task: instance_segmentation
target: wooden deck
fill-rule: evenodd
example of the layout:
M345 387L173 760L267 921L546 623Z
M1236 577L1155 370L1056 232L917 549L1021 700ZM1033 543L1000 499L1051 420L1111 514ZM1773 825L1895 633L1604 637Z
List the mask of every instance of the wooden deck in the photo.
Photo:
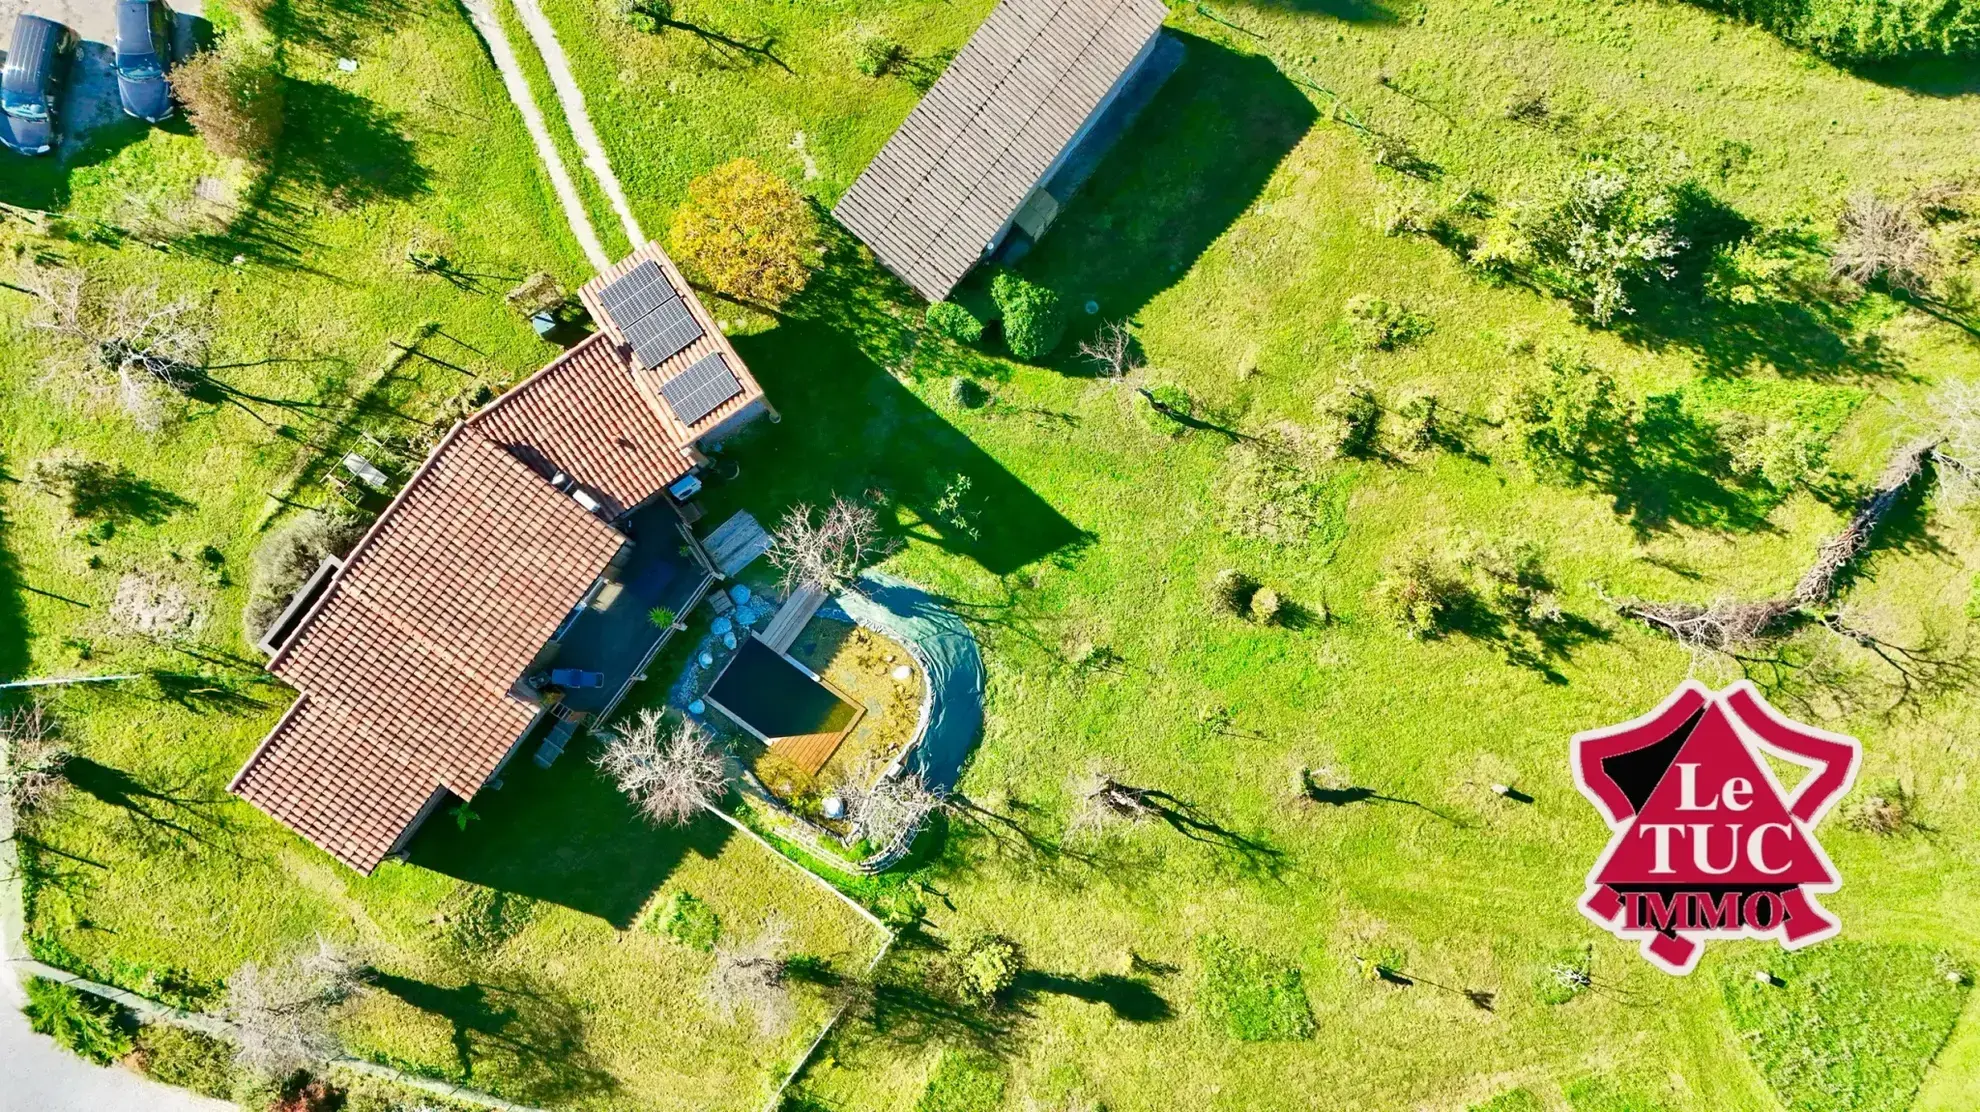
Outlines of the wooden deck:
M785 602L758 636L773 649L780 653L786 653L798 635L825 601L825 594L815 588L807 586L800 588Z
M704 539L703 544L720 574L725 577L732 577L766 551L770 545L770 537L752 515L745 511L740 511L724 522Z

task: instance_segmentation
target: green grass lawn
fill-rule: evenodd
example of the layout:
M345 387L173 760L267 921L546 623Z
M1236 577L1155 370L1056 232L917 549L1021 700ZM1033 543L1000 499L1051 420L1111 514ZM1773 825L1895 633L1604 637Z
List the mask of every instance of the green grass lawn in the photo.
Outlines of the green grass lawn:
M1854 188L1905 189L1970 170L1980 102L1969 78L1855 77L1689 6L1278 4L1179 8L1189 61L1023 269L1106 319L1132 318L1155 380L1186 391L1204 428L1154 429L1137 397L1069 360L1030 367L921 336L917 303L845 242L781 317L713 303L785 419L726 445L742 476L705 492L710 518L875 491L907 546L888 568L947 595L985 642L989 724L960 791L1006 821L941 821L897 877L848 885L865 899L926 910L925 938L888 962L880 1006L830 1039L800 1087L817 1106L869 1109L1088 1101L1113 1109L1502 1108L1771 1112L1786 1094L1775 1059L1823 1050L1802 1012L1745 1012L1724 990L1780 956L1772 945L1713 943L1694 976L1671 979L1589 925L1572 906L1607 831L1568 781L1568 735L1642 713L1689 673L1720 683L1741 675L1616 619L1604 595L1707 599L1784 590L1881 468L1937 382L1980 376L1973 337L1875 294L1845 307L1654 297L1619 328L1591 331L1559 300L1482 281L1432 240L1384 235L1379 214L1414 195L1515 197L1586 149L1651 130L1683 147L1718 206L1759 227L1827 226ZM760 1045L692 999L707 956L639 925L643 909L688 891L740 933L780 908L835 971L858 967L873 939L826 895L714 826L671 838L639 832L574 752L546 774L524 766L463 831L438 820L405 866L359 881L241 805L208 802L285 698L221 664L181 663L183 705L108 691L64 699L98 775L31 853L49 872L35 928L120 980L181 968L196 987L317 930L379 946L389 978L353 1022L362 1049L532 1099L605 1107L745 1107L804 1041ZM753 155L829 205L914 104L913 85L853 70L860 37L886 32L926 59L961 43L989 4L681 4L678 19L772 53L782 64L680 29L645 37L617 24L605 3L548 4L639 215L657 237L692 177L737 154ZM91 247L112 265L186 268L301 335L353 345L351 378L384 356L383 340L438 318L513 378L543 353L496 300L393 270L414 233L454 236L456 259L576 268L520 132L449 124L424 98L508 120L464 25L443 13L378 40L356 79L411 120L430 183L481 182L306 218L316 275ZM1975 957L1976 807L1965 778L1980 717L1966 686L1926 686L1905 702L1892 670L1820 635L1797 642L1788 665L1753 668L1782 708L1863 738L1865 784L1903 780L1931 832L1882 837L1824 824L1847 939ZM73 436L199 505L106 542L115 561L158 560L214 542L240 568L253 522L295 454L225 411L155 448L21 389L33 349L8 340L8 470ZM1628 482L1537 483L1496 421L1505 384L1556 345L1574 345L1661 417ZM1248 436L1317 422L1316 403L1343 375L1366 379L1386 402L1431 389L1459 416L1460 449L1334 462L1296 480L1300 539L1281 545L1237 535L1271 476ZM1534 541L1567 619L1544 640L1501 622L1411 642L1381 619L1373 589L1392 560L1471 538ZM1963 655L1980 541L1971 513L1930 496L1908 506L1848 590L1851 611L1895 642ZM1767 492L1686 463L1703 430L1730 411L1787 418L1828 447L1835 483ZM100 605L111 580L48 505L9 487L9 548L22 585ZM1031 971L1001 1011L957 1017L930 1003L943 945L985 931L1019 942ZM1156 822L1066 840L1071 781L1097 766L1190 804L1198 839ZM164 659L92 633L94 613L43 594L13 593L32 629L3 672L76 667L71 636L102 639L93 668ZM1973 1015L1930 1069L1925 1038L1867 1043L1879 1077L1910 1077L1934 1108L1968 1108L1980 1090ZM1401 351L1356 353L1341 342L1345 302L1359 293L1405 302L1433 331ZM1221 568L1238 567L1312 617L1289 628L1214 613L1206 590ZM71 206L110 205L117 169L153 147L197 163L185 139L155 135L73 175ZM1559 953L1592 946L1592 989L1556 1005L1532 987ZM1437 169L1429 186L1378 167L1353 119L1408 143ZM416 44L445 35L459 86L400 83ZM1937 995L1890 1006L1942 1036L1952 1003ZM213 646L229 648L238 586L215 589ZM1505 106L1540 91L1549 107L1540 123L1508 119ZM956 401L960 374L987 388L981 406ZM1302 770L1330 791L1302 797Z

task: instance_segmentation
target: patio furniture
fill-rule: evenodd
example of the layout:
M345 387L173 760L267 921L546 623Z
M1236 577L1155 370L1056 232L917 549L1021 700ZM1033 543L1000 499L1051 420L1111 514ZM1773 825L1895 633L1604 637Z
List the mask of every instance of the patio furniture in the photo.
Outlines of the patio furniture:
M550 676L551 684L568 689L581 689L602 687L604 680L604 674L599 672L565 668L551 669Z
M353 475L375 489L384 490L389 488L391 484L388 476L364 457L354 452L345 454L341 462L342 466Z

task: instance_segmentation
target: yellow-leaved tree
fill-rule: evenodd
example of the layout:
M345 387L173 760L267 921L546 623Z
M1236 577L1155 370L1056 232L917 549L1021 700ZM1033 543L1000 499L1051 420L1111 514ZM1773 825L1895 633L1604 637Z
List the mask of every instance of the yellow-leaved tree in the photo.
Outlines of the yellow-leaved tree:
M779 306L803 288L819 255L819 230L816 217L804 199L788 182L745 157L724 164L690 184L687 203L678 211L672 227L671 246L676 261L719 293L766 305Z

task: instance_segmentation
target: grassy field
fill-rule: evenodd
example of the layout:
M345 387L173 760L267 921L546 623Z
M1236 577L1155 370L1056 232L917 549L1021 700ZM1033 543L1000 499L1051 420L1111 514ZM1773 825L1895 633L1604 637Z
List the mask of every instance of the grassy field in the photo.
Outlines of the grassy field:
M1846 881L1829 899L1856 950L1825 993L1784 967L1788 997L1750 1001L1751 969L1783 961L1774 946L1714 943L1691 978L1670 979L1592 928L1572 907L1607 831L1568 782L1567 736L1641 713L1687 675L1739 677L1616 618L1605 596L1708 599L1784 590L1920 416L1936 383L1980 377L1973 335L1876 293L1845 306L1709 297L1687 284L1606 332L1532 289L1489 285L1429 238L1384 235L1381 213L1415 198L1513 200L1584 151L1650 131L1684 149L1727 227L1826 229L1852 189L1898 191L1972 172L1980 87L1943 72L1852 76L1687 5L1529 1L1464 6L1262 2L1177 10L1189 61L1023 269L1108 319L1132 319L1155 381L1187 392L1201 427L1151 428L1136 397L1069 360L1029 367L920 335L917 303L841 238L812 286L779 316L714 305L785 419L728 445L742 478L709 488L710 518L877 490L906 545L889 569L945 593L983 638L990 675L987 735L960 791L1003 820L940 822L897 877L855 890L928 915L883 973L882 1006L839 1031L802 1080L802 1099L842 1109L987 1108L1102 1100L1108 1108L1574 1109L1582 1112L1834 1110L1971 1107L1980 1088L1980 1017L1925 971L1975 963L1976 805L1965 774L1980 716L1956 669L1908 694L1880 661L1817 634L1756 675L1781 707L1864 739L1864 786L1902 781L1929 831L1882 838L1829 821L1821 837ZM241 806L207 802L283 700L230 666L178 662L185 705L112 693L64 700L90 760L178 803L102 775L29 849L46 871L36 930L126 982L176 966L199 985L318 930L379 945L390 979L353 1023L360 1048L532 1099L597 1107L746 1106L803 1039L761 1046L690 998L706 957L636 926L649 897L688 890L743 932L777 909L799 922L800 946L847 971L873 940L801 879L713 826L673 837L638 833L580 760L519 772L464 831L438 821L408 866L359 882ZM883 31L931 61L962 42L989 4L680 4L681 29L640 36L595 2L548 4L639 217L658 235L694 174L748 153L830 204L913 105L913 83L854 71L859 40ZM438 318L512 377L542 353L495 300L392 271L417 220L438 221L461 245L449 255L566 271L577 264L511 122L502 160L473 156L495 131L435 126L415 143L433 183L480 182L308 219L313 265L366 283L87 246L108 265L180 266L261 306L304 304L284 325L354 345L353 367L375 366L388 330ZM34 349L8 340L8 470L74 436L199 506L107 541L124 562L215 544L240 568L267 490L293 461L224 412L156 447L20 389ZM1661 415L1628 472L1575 486L1536 482L1497 423L1506 384L1560 345L1576 347ZM1429 389L1460 416L1458 448L1333 462L1296 483L1301 540L1283 545L1242 537L1262 459L1248 436L1317 422L1315 403L1345 374L1367 379L1386 402ZM1504 620L1412 642L1382 620L1372 595L1393 560L1472 538L1535 542L1568 619L1543 640ZM1910 503L1848 589L1853 613L1890 640L1963 659L1980 541L1972 515L1933 496ZM99 605L111 582L51 507L10 486L8 543L30 632L0 672L69 668L94 615L36 590ZM1709 463L1710 426L1731 412L1786 416L1829 449L1831 478L1780 493L1733 480ZM1096 766L1189 803L1197 839L1158 823L1067 842L1071 781ZM987 931L1019 942L1029 968L1003 1010L958 1015L928 999L951 943ZM1907 1037L1852 1042L1877 1086L1803 1084L1874 970ZM1358 353L1342 341L1344 302L1360 293L1404 301L1433 330L1398 352ZM1223 567L1242 568L1309 616L1288 629L1213 614L1205 592ZM61 204L106 206L139 151L197 160L184 138L155 135L74 173ZM410 116L434 89L365 54L365 94ZM1588 952L1595 991L1544 1004L1532 986L1564 949ZM463 108L508 120L472 41L452 54ZM375 42L404 48L468 32L445 11ZM188 807L223 819L210 848L143 815L189 824ZM215 590L212 646L229 650L238 586ZM1374 164L1404 138L1426 182ZM154 649L91 662L166 667ZM989 399L963 406L952 383L966 373ZM536 223L499 223L526 196Z

